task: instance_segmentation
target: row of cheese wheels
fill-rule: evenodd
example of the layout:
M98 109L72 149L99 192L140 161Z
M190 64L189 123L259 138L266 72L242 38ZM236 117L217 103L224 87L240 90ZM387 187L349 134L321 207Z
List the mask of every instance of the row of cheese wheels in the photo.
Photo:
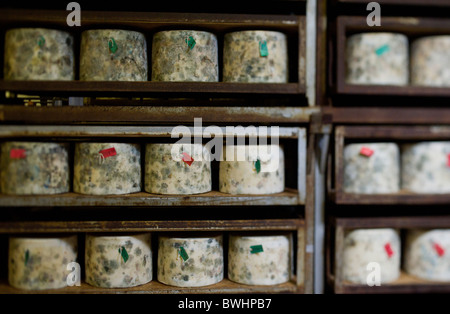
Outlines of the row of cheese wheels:
M427 36L416 39L412 42L410 50L408 37L402 34L396 33L373 32L352 35L348 37L346 47L346 82L352 84L408 85L419 86L450 86L450 35Z
M151 50L151 62L148 58L146 36L142 32L118 29L91 29L81 33L79 79L83 81L150 81L149 72L151 67L151 81L186 81L219 82L219 64L218 41L216 35L210 32L194 30L175 30L159 31L153 35ZM5 51L4 80L75 80L74 37L69 33L59 30L39 28L15 28L7 31L5 38ZM245 30L225 34L223 50L223 71L222 80L226 82L263 82L286 83L288 79L288 55L286 35L280 32L263 30Z
M31 290L56 289L77 284L81 281L81 268L84 267L86 284L104 288L119 288L139 286L153 281L153 266L152 233L138 233L136 234L85 234L85 252L83 265L74 266L78 256L78 235L70 235L55 237L30 237L9 236L8 279L10 285L17 288ZM157 241L156 273L158 282L171 286L184 287L196 287L212 285L224 280L224 254L223 233L205 233L192 236L188 233L180 234L159 234ZM239 233L228 233L228 280L247 285L275 285L289 281L291 274L291 241L290 234L280 233L251 234Z
M450 142L444 141L429 141L399 145L395 143L357 143L347 144L344 148L344 185L343 190L348 193L369 194L383 194L396 193L402 190L414 193L425 194L441 194L450 193Z
M388 228L379 229L358 229L346 231L344 238L344 247L342 265L342 276L345 281L361 284L381 284L393 282L399 278L402 262L405 272L417 278L431 281L450 282L450 229L416 229L406 230L405 244L402 248L400 230Z
M75 143L73 167L73 192L90 195L115 195L142 192L142 172L145 172L144 179L145 191L154 194L197 194L212 191L212 177L211 164L213 160L219 160L219 191L231 194L272 194L284 191L284 154L281 145L228 145L222 148L216 147L214 155L204 144L163 144L155 143L145 144L145 157L141 155L141 145L134 143ZM22 142L15 141L1 143L0 168L1 192L8 195L53 194L70 192L71 167L69 165L70 145L65 143ZM145 161L143 167L141 160Z

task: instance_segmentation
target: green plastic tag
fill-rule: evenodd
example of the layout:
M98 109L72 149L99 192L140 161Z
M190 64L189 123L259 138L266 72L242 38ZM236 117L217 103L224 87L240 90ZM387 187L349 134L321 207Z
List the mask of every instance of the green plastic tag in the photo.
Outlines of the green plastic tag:
M249 252L252 254L263 252L263 246L261 245L253 245L255 246L250 246L251 251Z
M113 53L115 53L117 51L118 47L114 39L115 38L110 38L108 42L110 52Z
M188 259L189 259L189 257L187 253L183 247L180 247L179 249L179 253L182 259L185 261Z
M389 45L385 44L387 45L384 45L376 49L375 52L378 56L380 56L385 53L389 51L390 49Z
M189 48L189 50L192 50L196 44L196 43L195 39L191 36L189 36L187 40L186 38L185 41L187 44Z
M268 52L267 42L265 41L261 41L259 42L260 56L263 57L267 57L269 53Z
M26 250L25 255L25 263L24 263L25 265L26 267L29 260L29 250Z
M38 46L41 47L45 44L45 38L42 36L40 36L38 40Z
M126 247L121 246L123 247L118 248L120 249L118 250L122 257L124 262L126 263L129 258L129 256L125 248Z
M254 166L256 173L260 173L261 169L261 162L258 158L254 163Z

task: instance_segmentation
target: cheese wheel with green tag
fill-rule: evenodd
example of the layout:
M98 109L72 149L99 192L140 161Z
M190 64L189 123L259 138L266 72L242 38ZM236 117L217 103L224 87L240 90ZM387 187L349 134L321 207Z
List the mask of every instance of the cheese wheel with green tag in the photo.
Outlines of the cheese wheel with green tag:
M22 142L15 141L1 143L0 177L1 175L1 192L10 195L25 195L56 194L69 192L70 180L68 151L69 147L68 144L62 143L28 142Z
M158 32L153 36L152 51L152 81L185 81L216 82L219 80L218 55L218 44L216 36L210 32L193 30L171 30Z
M381 228L379 229L359 229L347 231L344 238L344 250L342 254L342 274L344 281L366 285L369 284L383 284L395 281L400 276L401 247L401 243L398 230L387 228Z
M141 173L140 150L140 145L129 143L76 143L75 147L74 168L74 192L83 194L98 195L115 195L133 193L141 191Z
M6 31L5 38L4 71L4 80L74 80L74 50L73 46L74 40L73 36L67 32L59 30L42 28L14 28Z
M46 236L10 236L9 241L8 272L8 280L10 285L19 289L30 290L38 290L57 289L66 287L68 282L67 278L73 269L69 264L77 261L77 254L78 244L76 235L54 236Z
M122 234L118 235L102 234L86 234L86 240L85 253L86 283L97 287L110 288L132 287L145 284L152 280L152 260L151 237L151 233L144 233L140 234Z
M80 80L85 81L147 81L148 76L147 45L145 35L139 32L135 31L116 29L97 29L84 31L81 36L80 59Z
M274 285L283 283L288 281L290 277L290 243L288 235L258 235L230 234L229 239L228 262L228 278L235 282L251 285Z
M168 285L182 287L198 287L211 285L222 281L224 274L223 237L221 234L215 235L191 235L187 234L178 236L164 235L159 236L158 256L157 267L157 275L158 281Z
M223 61L223 82L273 83L287 83L289 75L288 70L288 49L287 36L281 32L261 30L245 30L225 34L224 38Z

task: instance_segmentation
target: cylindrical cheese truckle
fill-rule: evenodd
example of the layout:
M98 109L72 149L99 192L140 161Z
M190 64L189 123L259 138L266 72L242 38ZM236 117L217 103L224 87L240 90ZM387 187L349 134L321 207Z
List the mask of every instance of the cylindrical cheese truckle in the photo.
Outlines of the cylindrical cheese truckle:
M195 287L211 285L223 281L224 273L223 240L222 234L192 234L186 233L183 235L160 235L158 243L157 277L160 282L168 285L182 287Z
M415 193L434 194L450 193L450 142L422 142L413 144L406 144L402 146L402 188Z
M344 185L343 189L346 193L369 194L382 194L397 193L400 188L400 153L397 144L393 143L360 143L356 144L349 144L344 147Z
M122 234L118 235L100 234L87 234L85 242L85 260L86 282L91 285L106 288L112 288L133 287L147 283L152 280L152 260L151 237L151 233L142 233L140 234Z
M441 229L427 230L413 229L407 231L405 247L404 266L406 272L412 275L422 279L434 281L450 282L450 229Z
M220 192L232 194L272 194L284 191L284 153L282 147L278 145L227 145L224 149L219 168L219 188Z
M433 36L421 38L414 41L411 46L411 85L428 86L438 86L436 87L450 86L450 36L443 36Z
M359 84L400 85L407 85L409 82L409 50L408 39L405 35L394 33L380 33L375 32L371 33L366 33L356 34L348 37L346 47L346 82L350 84Z
M85 81L147 81L148 77L147 45L145 35L135 31L115 29L97 29L84 31L81 36L80 59L80 80Z
M1 144L0 172L1 182L1 192L5 194L15 195L57 194L69 192L70 180L68 152L69 146L65 143L24 142L5 142Z
M211 159L210 152L201 144L146 144L145 171L145 191L157 194L196 194L208 192L212 190L211 167Z
M228 278L235 282L251 285L274 285L283 283L289 281L290 277L290 241L288 235L272 235L274 234L262 235L230 234L229 239L228 262Z
M401 246L401 242L398 230L385 228L379 229L357 229L346 232L344 240L344 248L342 264L342 270L343 280L354 283L365 284L383 284L395 281L400 276Z
M67 286L69 280L67 278L71 273L73 269L71 263L76 262L78 246L76 235L70 235L58 236L53 235L49 236L10 236L9 241L8 272L8 280L10 285L19 289L34 290L59 289Z
M100 195L113 195L133 193L141 191L141 173L140 150L140 145L129 143L77 143L75 146L74 169L74 192L83 194Z
M152 81L186 81L217 82L219 79L218 56L218 44L216 36L210 32L191 30L171 30L169 31L162 31L154 34L152 45Z
M74 53L73 46L74 40L72 35L64 31L41 28L17 28L6 31L5 40L4 71L4 80L74 80Z
M223 63L223 82L230 82L272 83L287 83L289 74L288 71L288 49L287 38L285 34L276 31L254 30L248 30L229 33L224 36Z

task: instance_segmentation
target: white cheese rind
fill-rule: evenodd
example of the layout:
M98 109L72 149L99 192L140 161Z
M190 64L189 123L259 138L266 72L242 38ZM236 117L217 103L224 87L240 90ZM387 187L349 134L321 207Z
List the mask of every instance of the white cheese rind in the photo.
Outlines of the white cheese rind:
M344 147L344 192L348 193L369 194L398 193L400 186L400 153L397 144L393 143L363 143L359 144L349 144ZM362 148L372 149L374 153L370 157L360 154Z
M5 38L4 73L5 80L74 80L74 53L73 46L74 40L72 35L64 31L41 28L17 28L6 31Z
M115 29L99 29L97 30L88 30L83 32L81 37L80 58L80 80L85 81L147 81L148 77L147 44L144 34L134 31Z
M86 235L85 257L86 277L86 282L91 285L106 288L113 288L132 287L148 283L152 280L152 260L151 237L151 233L142 233L144 234L124 235L100 235L90 234Z
M188 81L217 82L219 79L218 54L218 44L216 36L211 33L203 31L187 30L158 31L153 37L152 50L152 81Z
M347 40L346 47L346 82L350 84L359 84L400 85L407 85L409 82L409 50L408 39L404 34L372 32L374 33L363 33L350 36Z
M420 38L414 41L411 46L411 84L421 86L438 86L436 87L450 86L450 36L432 36Z
M290 242L288 236L284 235L251 236L243 235L229 235L228 265L228 278L235 282L250 285L274 285L283 283L288 281L290 277ZM262 246L263 252L256 253L252 253L252 246L259 246Z
M224 35L223 66L223 82L230 82L274 83L288 83L288 46L286 34L274 31L252 30L228 33ZM264 49L260 45L267 45L267 55L264 57Z
M401 247L401 243L398 230L394 229L382 228L380 229L358 229L346 232L344 239L344 248L342 264L342 274L345 281L366 285L376 277L373 272L378 270L369 263L378 263L380 272L380 283L383 284L395 281L400 276ZM390 248L385 248L388 243ZM391 251L391 256L388 255Z
M157 269L157 275L158 281L168 285L182 287L195 287L211 285L219 282L223 280L224 274L223 235L201 236L191 237L187 234L186 237L178 237L160 236L159 239ZM182 257L181 247L184 249L188 257L185 261Z
M64 143L19 142L3 142L1 146L0 175L1 177L1 190L3 194L20 195L55 194L69 192L70 181L68 151L68 145ZM24 158L11 158L14 150L24 150Z
M67 286L67 277L72 271L67 269L67 265L72 262L76 262L77 256L77 235L57 237L9 237L9 244L8 269L8 280L10 285L17 288L27 290L36 290L57 289L62 288Z
M211 168L211 157L209 152L203 145L199 144L146 144L145 171L145 191L157 194L181 194L183 195L203 193L211 191L212 187ZM187 154L193 161L190 165L182 159L189 161L189 157L183 154Z
M277 145L227 145L224 149L219 168L219 188L220 192L232 194L272 194L284 191L284 153L282 147ZM258 160L260 165L260 170L258 173L257 164Z
M95 195L115 195L133 193L141 191L141 178L140 145L136 144L122 143L76 143L75 147L74 168L74 181L73 188L76 193ZM116 152L115 156L103 158L99 151L114 148Z
M434 194L450 193L450 142L423 142L414 144L406 144L402 146L402 188L415 193Z
M404 266L406 272L414 276L427 280L445 282L450 282L450 229L420 230L407 230L405 247Z

